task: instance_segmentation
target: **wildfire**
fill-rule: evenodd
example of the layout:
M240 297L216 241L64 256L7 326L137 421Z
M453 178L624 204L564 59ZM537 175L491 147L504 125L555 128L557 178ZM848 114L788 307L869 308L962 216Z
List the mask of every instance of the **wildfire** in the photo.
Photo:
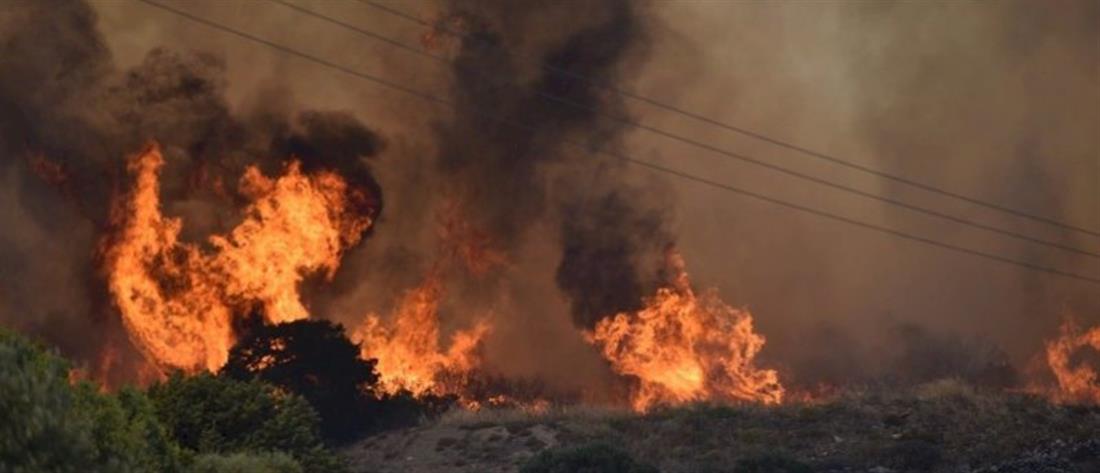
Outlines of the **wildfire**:
M776 371L759 369L754 366L754 359L765 343L764 338L753 331L752 316L746 311L732 308L719 299L715 290L696 295L692 289L681 256L670 251L668 265L673 274L671 286L661 288L637 313L622 313L600 320L592 331L585 334L587 340L601 349L603 355L618 373L635 377L640 382L633 393L631 404L634 409L643 412L658 404L677 404L702 400L752 401L771 404L782 402L784 392Z
M473 328L455 332L446 351L440 347L439 338L440 333L438 311L442 291L438 275L433 271L421 285L408 291L403 297L392 315L388 326L376 315L370 314L352 336L362 345L362 357L378 359L379 385L383 391L391 394L405 389L417 396L432 392L438 394L457 394L460 387L455 383L477 366L476 349L490 328L487 322L480 321Z
M405 293L385 321L376 314L368 314L351 337L361 345L361 357L376 359L380 378L379 387L389 395L404 390L418 396L425 394L454 394L464 397L465 378L481 364L477 351L492 327L485 319L477 321L471 328L454 332L446 349L440 345L439 305L443 294L442 273L451 268L463 269L469 276L480 277L505 264L505 254L495 249L491 238L465 218L465 212L458 199L446 199L436 211L438 250L435 261L421 284ZM468 406L473 405L473 400L463 399Z
M1093 327L1087 331L1082 332L1078 326L1070 320L1066 320L1061 327L1059 337L1048 342L1046 348L1047 361L1058 382L1059 390L1054 395L1056 400L1064 402L1075 402L1100 404L1100 378L1095 368L1082 364L1075 367L1071 365L1071 357L1079 350L1089 347L1095 350L1100 350L1100 326Z
M372 224L373 209L363 212L364 193L348 186L340 176L326 171L305 175L297 162L290 162L281 177L267 178L256 167L249 167L239 181L240 192L252 200L243 210L243 221L228 234L209 237L210 251L179 240L182 220L161 214L159 195L159 171L165 162L158 146L153 144L131 158L127 166L135 181L131 191L116 201L111 217L116 232L106 240L103 252L109 288L133 343L156 365L187 370L216 370L226 362L228 351L233 342L232 319L255 305L263 306L263 315L271 322L285 322L307 317L297 289L305 276L317 273L332 277L345 250L359 241L363 232Z
M224 365L234 338L233 319L259 306L269 323L282 323L308 317L297 287L307 275L318 274L332 278L342 255L372 223L373 209L363 205L367 196L332 172L304 173L297 162L290 162L279 177L266 177L256 167L247 168L238 183L239 193L249 199L241 222L227 234L210 236L203 246L179 240L183 221L162 214L159 196L159 173L165 162L155 143L128 161L134 187L117 199L112 213L113 233L104 241L103 254L108 285L132 341L156 367L214 371ZM621 313L603 320L583 336L600 350L615 371L638 379L630 403L639 412L657 405L709 400L779 403L785 393L774 370L758 369L753 362L765 339L754 331L750 313L727 306L713 290L697 295L692 289L680 256L670 251L669 267L674 277L637 313ZM381 390L386 393L457 394L473 406L482 403L466 396L467 383L481 366L479 347L492 328L485 319L452 334L447 342L441 341L440 306L444 269L457 265L475 278L505 264L503 254L494 249L492 240L467 222L456 204L441 208L439 258L420 285L406 292L388 317L369 314L351 336L362 345L362 357L377 359ZM510 401L501 393L491 393L486 403Z

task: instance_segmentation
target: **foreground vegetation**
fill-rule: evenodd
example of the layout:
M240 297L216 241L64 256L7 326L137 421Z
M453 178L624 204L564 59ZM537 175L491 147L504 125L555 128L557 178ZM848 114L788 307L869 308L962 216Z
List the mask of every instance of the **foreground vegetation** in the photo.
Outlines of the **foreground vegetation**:
M143 391L129 386L114 393L102 392L96 384L73 379L69 363L49 350L11 332L0 329L0 473L82 472L247 473L341 473L347 471L346 462L330 448L382 429L410 424L447 407L446 400L377 395L372 388L378 378L372 361L360 360L358 347L346 339L340 327L323 321L302 321L272 327L258 326L233 349L228 366L220 374L175 374Z
M206 374L190 377L177 375L145 392L129 387L112 394L102 393L91 383L70 381L70 367L65 360L18 336L0 330L0 472L183 472L210 473L235 472L322 473L347 471L341 460L326 448L320 436L317 413L301 398L257 381L241 381Z
M447 402L372 394L373 367L347 361L356 356L338 330L322 323L267 330L265 337L293 336L278 345L246 337L226 370L218 374L174 375L144 390L129 388L106 394L90 383L71 380L68 362L22 337L0 330L0 472L112 472L247 473L432 472L612 473L899 472L1100 472L1100 406L1057 405L1031 395L976 389L961 381L943 380L907 388L851 390L828 400L769 407L704 405L659 409L641 416L622 410L564 406L535 414L520 410L446 411ZM283 347L277 354L264 351L271 346ZM344 351L343 361L328 358ZM320 411L310 401L327 406Z

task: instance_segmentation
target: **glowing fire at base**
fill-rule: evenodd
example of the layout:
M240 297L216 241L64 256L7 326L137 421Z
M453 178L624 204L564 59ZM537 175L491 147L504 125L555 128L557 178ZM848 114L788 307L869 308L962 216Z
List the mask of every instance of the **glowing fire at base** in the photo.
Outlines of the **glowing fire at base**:
M1100 326L1094 327L1087 331L1081 332L1080 328L1068 319L1062 326L1058 338L1047 343L1046 349L1047 361L1058 382L1059 390L1053 395L1056 400L1064 402L1075 402L1100 404L1100 378L1095 368L1082 364L1075 367L1071 366L1071 357L1079 350L1089 347L1095 350L1100 350Z
M490 328L488 322L480 321L471 329L454 332L449 348L444 352L440 346L438 308L442 290L438 277L433 273L419 286L406 293L391 316L389 327L377 315L369 315L352 336L361 345L363 357L377 359L380 376L379 386L383 391L392 394L404 389L417 396L430 392L436 394L460 394L461 379L478 365L476 350Z
M748 312L729 307L712 291L697 296L691 288L682 258L674 252L669 253L669 267L675 273L671 286L659 289L654 297L646 301L646 307L635 313L623 313L601 320L592 331L585 334L588 341L598 346L615 371L637 378L639 384L633 394L632 407L638 411L645 411L658 404L676 404L705 400L745 401L769 403L780 403L784 393L776 371L759 369L754 366L754 359L765 343L764 338L753 331L752 318Z
M233 341L231 319L255 305L263 306L263 314L270 322L284 322L308 317L297 287L307 274L321 273L330 278L338 267L342 253L357 242L372 223L373 209L364 209L365 193L349 187L341 177L328 171L305 175L296 161L289 164L283 176L274 179L263 176L254 166L247 169L239 183L241 193L252 200L243 211L244 220L227 235L209 237L211 252L179 240L182 220L162 215L159 198L159 171L165 161L155 143L130 159L128 167L135 179L134 189L115 203L111 219L117 231L106 240L103 252L109 288L133 343L156 365L187 370L216 370L224 364Z

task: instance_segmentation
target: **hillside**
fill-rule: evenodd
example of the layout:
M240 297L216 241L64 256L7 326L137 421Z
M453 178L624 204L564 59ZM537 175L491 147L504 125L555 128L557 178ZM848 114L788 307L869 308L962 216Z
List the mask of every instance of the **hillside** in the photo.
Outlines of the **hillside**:
M874 390L847 393L825 402L788 404L779 407L698 405L657 411L641 416L622 411L585 408L563 409L541 414L507 411L457 412L417 427L373 436L345 449L355 472L516 472L532 457L541 451L566 451L593 444L607 444L624 450L637 460L656 466L664 473L697 472L1042 472L1100 472L1100 407L1058 406L1029 395L980 392L950 380L902 391Z

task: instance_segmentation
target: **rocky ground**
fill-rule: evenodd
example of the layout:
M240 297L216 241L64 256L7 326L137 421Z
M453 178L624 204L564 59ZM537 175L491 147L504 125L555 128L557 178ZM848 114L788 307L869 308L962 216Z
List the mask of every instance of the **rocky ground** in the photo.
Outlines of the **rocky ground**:
M1100 472L1100 407L1055 405L1030 395L981 392L951 380L902 391L872 390L850 392L822 402L785 404L779 407L698 405L661 410L641 416L622 411L587 408L564 408L540 414L509 411L455 412L418 427L371 436L345 449L355 472L372 473L401 472L517 472L538 453L563 451L596 444L609 445L665 473L694 472L931 472L1008 473Z

